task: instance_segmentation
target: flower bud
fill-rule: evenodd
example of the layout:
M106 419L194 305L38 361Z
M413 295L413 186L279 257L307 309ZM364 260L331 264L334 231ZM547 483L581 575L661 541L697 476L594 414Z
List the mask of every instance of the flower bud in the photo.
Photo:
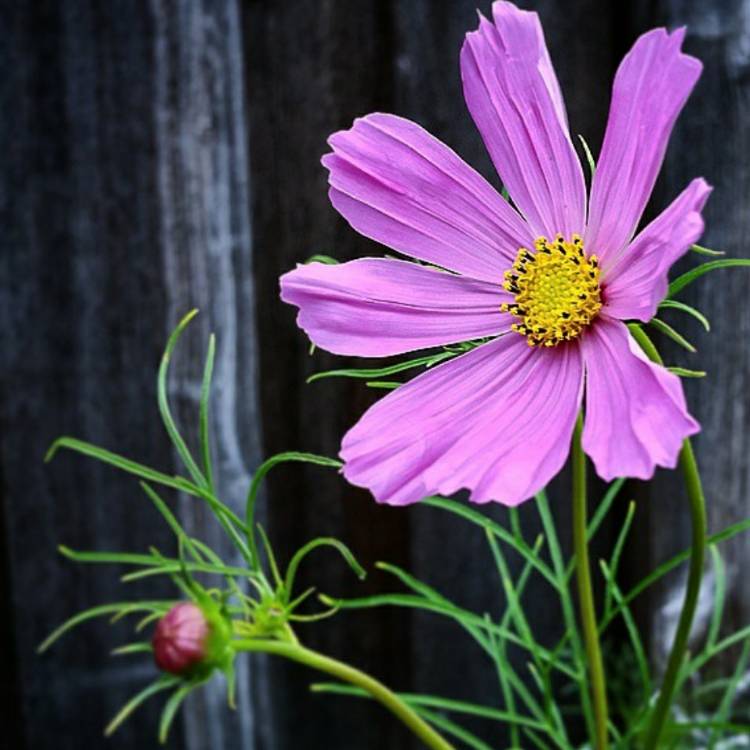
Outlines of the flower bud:
M158 622L152 641L155 663L160 670L178 675L184 674L203 662L208 653L208 641L211 630L207 619L200 607L192 602L181 602L172 607Z

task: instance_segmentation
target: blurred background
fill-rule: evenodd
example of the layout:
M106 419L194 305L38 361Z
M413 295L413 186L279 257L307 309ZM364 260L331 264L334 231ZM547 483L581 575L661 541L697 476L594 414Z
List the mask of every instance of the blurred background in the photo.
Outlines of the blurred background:
M382 251L350 230L328 204L325 174L319 163L328 134L377 109L416 119L498 184L463 102L457 58L464 33L476 26L475 0L5 0L0 9L0 353L0 705L3 746L13 750L156 747L157 701L143 709L110 741L101 730L123 701L154 676L149 659L109 659L109 650L130 638L127 629L91 622L40 658L34 649L51 628L81 608L104 602L166 593L157 583L126 589L117 581L122 570L85 568L61 560L56 544L82 549L172 550L169 534L132 479L69 453L44 466L44 451L59 434L75 435L169 472L177 465L155 406L155 369L168 333L189 308L202 310L179 347L169 391L186 432L194 436L202 361L210 330L218 335L213 421L219 484L225 500L240 507L254 468L270 453L296 449L336 455L340 437L376 396L358 382L328 380L306 386L309 374L348 362L315 352L294 324L294 310L278 300L278 276L316 252L347 259ZM677 127L650 211L663 207L693 176L704 175L714 186L703 245L750 257L750 0L542 0L519 4L539 11L568 106L572 131L583 135L598 154L615 66L639 34L655 25L688 26L686 50L702 59L706 70ZM384 508L325 469L292 466L272 472L263 501L262 516L282 560L313 535L337 535L370 570L377 559L399 563L472 610L497 612L503 602L481 531L431 508ZM189 698L168 746L190 750L413 749L416 742L380 708L356 699L308 694L314 675L288 664L252 657L240 673L240 710L226 709L221 683ZM691 318L671 318L699 347L694 356L661 341L669 363L709 371L707 379L686 381L689 403L704 427L696 442L714 531L750 516L750 312L747 275L720 271L691 288L683 299L702 308L714 325L709 336ZM499 699L492 666L458 628L408 610L347 613L301 630L307 644L358 664L398 689L493 703ZM689 543L688 515L679 479L663 471L649 488L629 483L598 543L607 550L629 499L637 499L636 527L623 563L623 587ZM657 665L669 644L683 583L679 574L638 600L636 612ZM322 551L307 576L330 595L354 596L397 588L375 571L363 585L332 555ZM728 625L750 622L750 537L724 546L730 577ZM553 637L561 620L547 589L540 583L524 599L531 622ZM189 529L220 545L218 532L194 500L171 498ZM564 474L550 490L561 529L569 526ZM496 726L476 723L476 731L498 747L505 740ZM522 512L529 534L536 533L533 507Z

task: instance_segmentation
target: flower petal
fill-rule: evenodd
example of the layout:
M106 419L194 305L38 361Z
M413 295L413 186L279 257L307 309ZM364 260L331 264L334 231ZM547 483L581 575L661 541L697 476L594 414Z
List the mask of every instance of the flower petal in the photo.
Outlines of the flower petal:
M468 34L461 52L461 69L466 102L501 178L518 208L530 224L535 236L545 235L551 237L560 232L567 236L582 232L585 224L585 184L579 160L570 140L562 97L547 49L537 13L520 10L509 2L496 2L493 6L494 24L481 16L478 30Z
M642 231L626 251L613 261L613 265L604 270L602 282L604 290L605 311L608 316L623 319L637 319L646 322L655 315L659 304L666 295L668 287L668 270L701 236L704 226L701 211L711 191L711 187L701 177L692 181L673 203Z
M397 505L412 503L434 493L449 495L464 487L470 489L473 502L497 501L514 506L540 490L560 469L567 458L571 436L582 393L582 360L579 347L572 344L549 349L530 348L523 337L511 332L424 373L373 405L343 439L341 456L345 462L343 473L352 484L369 488L379 502Z
M404 254L484 281L497 281L513 261L519 248L534 241L528 228L518 214L485 179L470 167L453 151L413 122L388 114L372 114L356 121L350 130L335 133L328 141L334 152L324 156L322 162L329 171L330 199L335 208L362 234Z
M365 356L387 356L414 350L490 336L509 329L513 317L500 311L500 305L512 298L498 283L494 285L404 261L388 259L361 259L338 265L315 263L300 266L281 277L281 296L284 301L296 305L300 310L297 323L317 346L337 354Z
M663 29L656 29L641 36L619 66L614 82L608 123L592 186L588 226L584 243L589 251L597 253L605 268L608 256L619 254L632 238L651 193L662 163L674 123L702 70L702 65L698 60L680 52L685 31L681 28L670 35Z
M598 475L608 482L616 477L652 478L656 465L669 468L675 468L683 439L699 431L699 425L688 413L680 380L677 376L649 361L630 335L624 323L601 316L581 340L586 370L586 412L582 446L593 461Z

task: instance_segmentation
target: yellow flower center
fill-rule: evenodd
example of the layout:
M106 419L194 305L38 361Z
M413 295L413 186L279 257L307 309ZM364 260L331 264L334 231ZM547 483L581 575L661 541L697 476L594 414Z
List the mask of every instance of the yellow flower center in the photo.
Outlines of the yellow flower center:
M599 281L599 267L596 255L586 257L581 237L573 234L571 242L566 242L561 234L549 242L546 237L539 237L535 242L535 253L521 247L511 269L505 272L504 288L515 296L514 302L502 304L501 311L510 313L520 320L511 329L526 337L530 346L542 345L548 347L576 338L597 315L602 305Z

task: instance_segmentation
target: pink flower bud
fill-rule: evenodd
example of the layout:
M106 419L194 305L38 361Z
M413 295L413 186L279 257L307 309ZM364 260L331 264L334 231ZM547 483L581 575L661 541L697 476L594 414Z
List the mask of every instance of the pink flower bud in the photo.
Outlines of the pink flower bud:
M182 602L172 607L158 622L152 641L155 663L159 669L174 674L181 675L203 661L207 654L207 643L210 631L209 624L202 610L192 602Z

